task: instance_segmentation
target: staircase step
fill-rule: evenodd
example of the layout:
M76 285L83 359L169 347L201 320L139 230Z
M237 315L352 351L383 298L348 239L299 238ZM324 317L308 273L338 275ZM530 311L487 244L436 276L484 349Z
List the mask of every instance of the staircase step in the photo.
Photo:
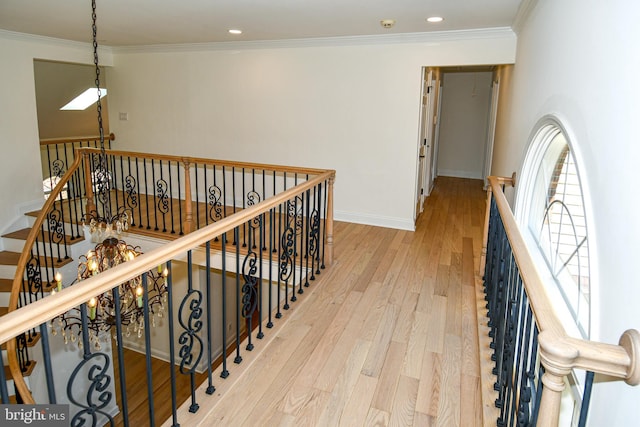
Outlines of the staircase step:
M30 360L32 361L29 361L25 370L23 373L23 377L27 377L30 376L33 371L35 367L36 363L34 360ZM4 369L5 373L5 377L7 380L12 379L13 379L13 376L10 371L9 366L5 366Z
M36 334L32 334L32 338L31 339L27 341L27 347L34 347L40 339L41 336L39 332L34 333ZM1 350L6 350L6 343L3 343L0 347Z
M0 292L11 292L13 283L13 279L0 278ZM44 292L50 292L51 290L55 285L54 283L44 282L43 291ZM32 292L36 292L36 289L32 289ZM26 286L22 288L25 289ZM26 280L25 283L26 285Z
M24 228L4 235L1 237L22 240L26 240L31 232L31 228ZM68 243L74 242L78 242L84 240L84 236L77 237L70 235L66 235L65 238ZM48 242L50 239L50 234L48 231L44 231L44 240ZM39 234L37 238L42 239L42 234Z
M17 252L5 251L0 251L0 265L16 266L19 260L21 254ZM70 257L65 259L61 259L61 261L57 261L57 259L53 259L53 267L58 268L63 266L71 262L72 260ZM45 265L44 261L44 257L41 256L41 265ZM50 261L47 265L51 265Z

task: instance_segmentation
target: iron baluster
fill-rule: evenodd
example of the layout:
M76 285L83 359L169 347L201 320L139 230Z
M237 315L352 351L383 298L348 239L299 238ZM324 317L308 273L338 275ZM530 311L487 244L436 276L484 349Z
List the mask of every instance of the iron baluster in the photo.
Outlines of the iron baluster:
M135 167L136 171L135 178L136 179L135 188L137 191L137 199L136 199L138 210L138 225L140 229L143 225L142 224L142 195L140 191L140 181L139 163L138 159L135 159ZM145 195L145 202L146 200L146 193Z
M149 189L148 182L147 165L146 158L143 158L143 168L145 181L144 185L145 193L145 198L147 225L146 229L149 230L151 229L151 219L149 213L149 195L148 193ZM155 204L155 190L154 192L154 206Z
M198 181L199 183L198 176L198 164L196 163L195 162L194 167L195 184L196 204L196 229L199 229L200 225L200 221L199 202L199 188Z
M149 414L149 420L151 427L155 426L155 413L153 393L152 359L151 354L151 334L149 322L150 317L149 312L148 285L148 273L144 273L142 276L143 302L143 316L145 345L145 359L147 371L147 390L148 396L147 398Z
M258 333L256 337L261 340L264 336L262 329L263 298L263 252L266 248L264 247L263 234L265 215L264 213L260 215L259 232L260 240L259 244L260 250L260 257L258 285L258 293L257 297L259 306L258 307Z
M112 289L112 291L114 306L114 313L115 327L116 331L115 335L118 359L119 377L119 383L121 398L123 421L125 427L129 426L128 402L127 395L126 378L124 354L124 345L122 335L122 318L120 298L119 287L117 286Z
M114 421L110 414L104 410L112 402L113 393L108 390L112 378L107 374L111 360L106 353L98 352L91 353L89 334L88 320L86 302L80 306L82 329L82 343L83 359L72 372L67 384L67 397L71 403L82 409L75 414L69 424L74 427L79 427L88 423L93 426L97 425L97 414L102 415L109 420L110 425L114 425ZM74 395L74 391L82 388L75 384L78 377L78 384L89 382L90 385L85 398L85 404L81 403L79 398ZM87 378L79 378L82 372L86 372Z
M221 296L222 312L222 322L221 326L222 332L222 348L223 352L222 357L222 370L220 375L223 379L229 376L226 360L227 360L227 334L226 297L226 276L227 272L226 265L226 259L227 255L226 246L227 240L223 237L221 244L221 258L222 266L221 275L222 281L221 288L222 298Z
M212 342L212 335L211 331L213 325L211 309L211 242L207 240L205 249L206 253L206 298L207 324L207 369L208 385L206 393L210 395L215 392L215 387L213 386L212 375L212 366L213 360L211 344Z
M162 160L159 160L160 179L156 182L157 198L157 209L162 215L162 225L163 223L162 233L167 232L166 223L166 215L170 211L169 207L168 192L168 185L163 176L163 165ZM157 220L156 221L156 231L158 229Z
M274 242L273 233L275 225L274 217L275 213L275 208L269 209L269 268L268 275L269 279L268 294L268 317L267 328L273 328L272 316L273 306L272 297L273 275L273 264Z
M131 218L132 219L131 226L135 226L135 209L137 206L140 210L138 194L136 190L137 181L136 177L132 176L131 173L130 156L128 159L128 166L129 168L127 176L123 178L125 194L126 205L128 209L132 213ZM138 221L140 224L140 219ZM137 167L137 161L136 164Z
M171 222L171 234L176 234L176 230L173 218L174 217L173 213L174 209L173 204L174 206L174 202L173 195L175 194L173 191L173 181L171 171L171 160L167 160L167 170L169 174L169 200L170 202L169 207L171 210L171 216L170 214ZM178 204L180 204L180 192L178 192Z
M235 181L235 167L232 167L232 202L233 214L237 213L236 212L236 193L235 186L236 188ZM233 245L237 245L237 233L234 232L234 238Z
M282 270L281 266L284 247L281 240L284 236L282 230L282 202L278 206L278 234L277 234L280 245L279 251L280 251L278 268L277 289L277 312L275 316L277 318L282 318L281 307L281 300L282 274ZM287 298L287 291L285 286L285 305ZM286 287L286 281L285 284Z
M178 427L179 425L177 418L177 397L176 372L174 365L176 364L175 353L174 324L173 290L172 285L172 274L167 275L167 295L169 327L169 346L170 358L169 362L171 387L171 396L172 418L173 422L172 427ZM171 272L171 259L166 263L166 268Z
M157 213L158 206L156 186L157 184L156 177L155 162L152 157L151 162L152 180L153 186L152 190L153 194L153 209L155 221L155 225L154 230L159 232L158 215L158 211ZM158 185L158 192L160 188Z
M180 170L180 162L177 162L176 165L177 184L178 188L178 197L179 225L179 235L184 235L183 223L182 212L182 203L180 199L181 180L180 179L181 175Z
M57 403L56 399L55 388L53 377L53 370L51 362L51 354L49 342L49 335L47 325L46 323L40 324L41 346L43 355L43 359L46 383L47 385L47 392L50 404L55 404Z
M324 224L322 236L322 261L321 268L325 270L325 258L326 238L326 229L327 211L328 201L327 203L328 191L327 189L324 193ZM325 188L329 187L328 186L328 182L326 180L325 182Z
M241 179L242 197L242 209L243 211L246 207L245 200L245 194L247 194L245 190L245 169L243 166L242 171ZM242 246L247 248L247 241L246 243L247 235L247 226L246 222L242 224L242 238L243 242Z
M9 404L10 402L9 398L9 394L7 386L7 380L4 369L0 369L0 397L2 404ZM3 367L5 366L4 357L1 351L0 353L0 361Z
M239 364L242 362L242 358L240 354L240 285L240 247L236 243L236 254L235 252L236 267L235 271L236 271L235 287L236 291L235 307L236 313L236 356L234 359L234 363ZM239 240L239 226L234 227L234 239L237 243Z
M200 408L196 401L195 372L203 354L203 346L202 339L198 336L204 323L200 320L202 316L202 292L193 288L193 271L192 250L187 252L188 275L188 290L180 305L178 314L179 322L183 329L177 342L181 345L179 355L181 357L180 372L184 375L189 375L191 386L191 403L189 411L194 413ZM185 313L187 307L189 312ZM198 347L194 350L194 346Z
M588 409L589 409L592 386L594 378L594 372L590 371L586 371L585 378L585 383L580 410L579 418L578 427L582 427L586 426L586 422L588 414Z

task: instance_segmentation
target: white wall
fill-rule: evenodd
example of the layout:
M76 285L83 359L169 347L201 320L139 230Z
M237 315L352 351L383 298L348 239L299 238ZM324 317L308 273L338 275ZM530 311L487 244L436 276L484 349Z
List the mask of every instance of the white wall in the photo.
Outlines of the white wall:
M34 61L34 75L36 95L39 135L40 139L98 135L97 113L95 104L84 110L60 110L60 108L90 87L95 87L95 65L73 64L48 61ZM108 97L102 91L103 125L106 133L108 134ZM102 88L108 88L106 68L101 67L100 84Z
M526 146L536 122L545 114L556 114L567 128L579 160L579 166L584 188L589 196L587 209L592 263L593 304L598 321L594 328L600 332L593 338L616 344L624 329L633 328L640 329L640 290L637 267L640 250L640 201L636 195L639 181L640 147L638 143L638 129L640 82L636 72L640 69L640 53L636 46L640 36L640 3L618 0L606 2L577 0L538 0L537 5L525 22L518 36L517 62L513 71L512 95L508 129L500 144L501 154L494 157L494 170L503 174L520 169ZM589 419L590 426L627 426L633 424L637 417L640 388L633 388L621 382L607 382L597 377Z
M492 72L472 72L456 73L444 73L442 91L442 104L438 154L437 175L479 179L484 179L483 170L487 136L488 116L490 108Z
M0 231L6 227L19 216L19 207L37 200L43 200L39 147L38 125L36 109L33 58L90 64L93 60L91 44L62 41L40 37L27 36L0 30L0 94L0 149L2 154L0 158L0 207ZM107 51L100 51L101 63L111 65L111 54Z
M514 60L514 40L507 34L501 37L466 39L455 38L416 43L389 43L294 47L241 47L237 50L217 50L213 47L192 46L182 49L115 50L115 65L109 72L111 130L116 134L119 148L164 153L336 169L335 212L337 219L410 229L414 226L421 68L427 65L506 63ZM117 121L118 112L128 112L129 121Z

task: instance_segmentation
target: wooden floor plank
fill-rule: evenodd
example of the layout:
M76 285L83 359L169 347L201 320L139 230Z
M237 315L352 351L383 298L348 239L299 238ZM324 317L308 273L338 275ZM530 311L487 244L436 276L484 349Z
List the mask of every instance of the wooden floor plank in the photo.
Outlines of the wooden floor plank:
M243 372L232 388L210 398L213 406L207 417L195 424L188 418L182 425L294 425L325 426L346 425L459 426L476 425L483 414L490 413L480 403L481 380L477 359L477 328L474 318L477 262L480 252L485 197L481 181L439 177L413 232L386 229L357 224L336 223L334 236L336 260L301 298L306 299L301 311L293 307L279 337ZM287 345L287 329L295 325L305 331L291 350Z

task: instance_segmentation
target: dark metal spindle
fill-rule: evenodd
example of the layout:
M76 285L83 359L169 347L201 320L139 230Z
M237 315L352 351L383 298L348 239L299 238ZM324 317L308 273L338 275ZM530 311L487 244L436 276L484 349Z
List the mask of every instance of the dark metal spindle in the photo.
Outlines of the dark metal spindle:
M158 209L156 191L155 189L157 184L156 179L155 162L153 158L151 160L152 182L153 188L152 187L153 197L153 209L155 220L155 225L154 229L155 231L159 231L158 219Z
M227 254L226 247L227 240L224 237L221 242L221 252L222 250L221 258L222 266L221 264L222 272L221 270L222 286L221 292L222 294L221 298L222 312L222 322L221 326L222 332L222 371L220 375L223 379L229 377L229 372L227 369L227 332L226 299L226 258Z
M153 391L152 364L151 347L151 338L148 293L148 273L144 273L142 276L143 300L143 317L144 325L145 347L145 356L147 372L147 385L149 420L151 427L155 426L155 413Z
M274 249L273 234L272 229L273 231L275 225L274 218L275 212L275 208L269 209L269 264L268 275L269 279L268 294L268 317L267 328L273 328L272 315L273 306L272 297L273 275L273 257Z
M121 304L119 290L119 286L117 286L112 289L112 293L114 305L117 353L119 373L119 378L118 378L121 396L121 400L123 423L125 427L129 427L129 418L126 379L124 353L124 345L122 335L122 325Z
M586 426L586 421L587 419L590 402L592 388L594 377L594 372L590 371L586 371L585 380L585 384L584 389L580 411L578 427L582 427Z
M51 362L51 353L50 349L48 328L46 322L40 325L41 346L43 355L43 359L47 389L48 396L50 404L57 404L55 389L55 386L53 378L53 370ZM2 380L3 384L4 380Z
M240 249L239 245L236 245L236 251L235 255L236 259L236 298L235 302L236 314L236 356L234 359L234 363L238 364L242 362L242 358L240 354L240 327L241 329L240 313ZM239 228L237 225L234 229L234 240L237 242L239 239Z
M208 385L206 393L210 395L215 392L215 387L213 386L212 375L212 366L213 360L211 344L212 344L212 329L213 325L211 309L211 246L210 241L206 241L206 299L207 323L207 367Z
M200 219L199 198L199 186L198 181L199 183L198 174L198 164L194 162L195 189L196 201L195 207L196 219L196 229L200 229Z
M173 189L172 180L171 165L171 161L168 161L168 167L167 165L169 177L169 201L171 224L171 234L175 234L174 215L174 206Z
M181 179L180 164L181 163L177 162L176 167L177 182L178 192L178 199L179 221L179 235L184 235L183 225L182 210L182 203L180 198L181 188L182 190L181 183ZM186 195L186 190L185 193Z
M173 291L172 285L171 260L166 262L166 267L170 273L167 277L167 294L169 330L169 341L170 363L170 371L172 410L172 418L173 422L172 427L178 427L179 425L177 417L177 387L176 383L175 354L174 322Z
M149 190L147 174L147 165L146 158L143 158L143 167L145 182L144 181L146 211L147 225L146 229L149 230L151 229L151 222L149 214L149 197L148 192ZM153 191L154 195L154 200L155 198L155 191ZM155 204L155 199L154 201L154 206Z

